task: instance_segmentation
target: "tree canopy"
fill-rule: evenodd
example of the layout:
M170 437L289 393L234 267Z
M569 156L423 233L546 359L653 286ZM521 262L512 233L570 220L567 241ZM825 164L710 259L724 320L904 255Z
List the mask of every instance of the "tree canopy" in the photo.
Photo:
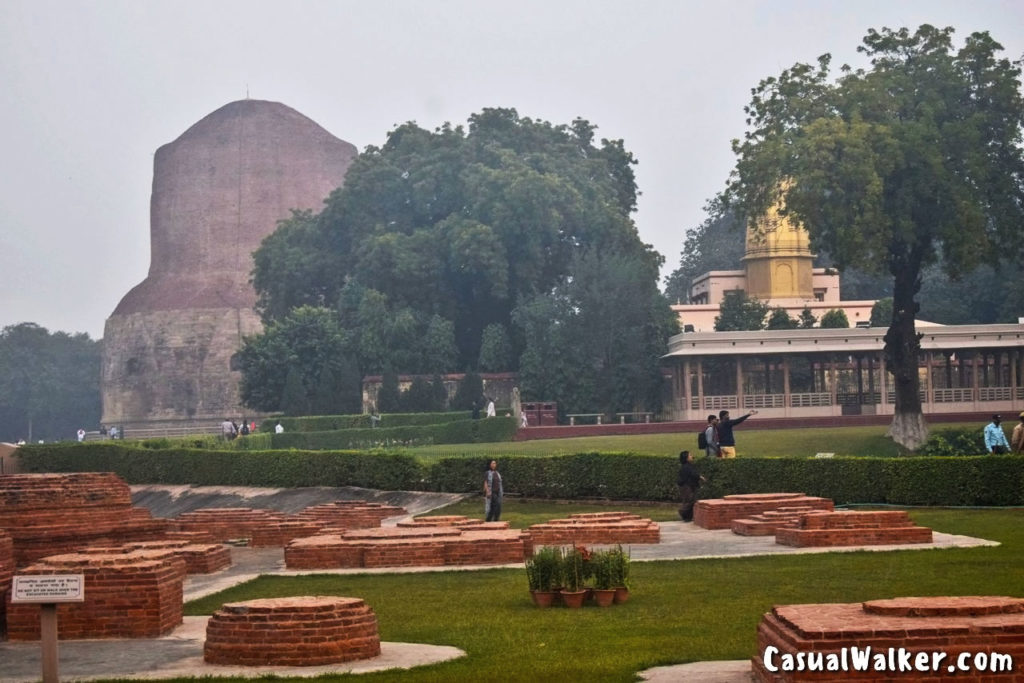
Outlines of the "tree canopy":
M595 126L580 118L561 126L520 116L514 109L486 109L470 117L467 127L446 125L429 132L410 122L393 129L381 147L370 147L353 162L343 186L330 195L321 213L296 212L265 240L254 256L253 283L259 295L258 308L269 330L301 305L332 309L348 351L364 374L400 373L429 374L467 370L516 371L529 347L538 344L513 312L541 298L572 291L583 253L597 253L633 264L651 284L630 278L619 301L654 316L647 299L656 288L660 256L640 241L630 214L636 209L635 160L619 140L595 140ZM639 322L641 329L665 331L660 319ZM574 354L576 342L558 349L559 354ZM572 313L585 317L590 313L582 308Z
M826 249L838 265L888 271L893 281L893 315L886 338L887 367L894 373L896 396L892 436L905 446L916 447L927 437L918 394L918 338L914 325L923 268L940 261L947 275L957 278L982 263L997 263L1004 258L1020 259L1024 221L1024 156L1020 147L1024 108L1020 87L1020 64L998 56L1001 46L986 33L972 33L958 51L953 48L953 29L924 25L916 30L870 30L858 50L870 60L870 68L843 67L837 80L831 80L830 55L821 56L816 65L799 64L759 83L747 108L749 129L742 140L733 141L737 163L722 201L733 210L753 220L781 201L784 213L809 231L813 247Z
M96 430L101 417L100 374L101 352L100 342L92 340L87 334L52 333L33 322L4 327L0 334L0 441L73 439L78 429Z

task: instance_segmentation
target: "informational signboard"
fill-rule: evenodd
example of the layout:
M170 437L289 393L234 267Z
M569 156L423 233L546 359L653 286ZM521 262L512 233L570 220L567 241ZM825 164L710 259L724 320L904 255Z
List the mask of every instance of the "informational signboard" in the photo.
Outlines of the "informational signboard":
M11 600L12 604L45 604L79 602L84 602L84 575L14 575L13 580L12 595Z

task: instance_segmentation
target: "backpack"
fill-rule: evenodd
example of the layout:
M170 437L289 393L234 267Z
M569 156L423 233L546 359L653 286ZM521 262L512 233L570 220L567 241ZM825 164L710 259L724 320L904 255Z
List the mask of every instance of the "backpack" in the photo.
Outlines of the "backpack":
M697 444L699 449L708 449L708 444L706 434L706 429L699 432L697 438Z

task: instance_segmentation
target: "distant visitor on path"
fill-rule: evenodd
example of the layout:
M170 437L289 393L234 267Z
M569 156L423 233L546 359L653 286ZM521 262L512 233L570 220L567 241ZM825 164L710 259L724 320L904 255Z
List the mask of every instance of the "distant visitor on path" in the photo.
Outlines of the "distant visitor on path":
M79 442L83 442L85 438L86 434L85 430L80 428L77 432L77 441Z
M284 432L284 428L279 421L275 426L275 434L280 434Z
M993 415L992 420L984 429L984 438L987 451L991 454L1005 454L1009 452L1010 447L1003 430L1001 426L1001 415Z
M1014 428L1011 437L1011 442L1012 452L1016 454L1020 454L1024 453L1024 410L1019 415L1020 421Z
M485 521L489 522L494 521L500 521L501 510L502 506L503 489L502 478L498 470L497 460L491 460L489 464L489 468L486 474L484 484L485 508Z
M716 415L712 414L707 417L707 425L703 433L704 439L702 446L698 438L698 446L703 448L707 457L721 457L720 446L720 441L718 431L719 418Z
M488 418L495 417L496 415L495 403L494 403L493 399L489 399L487 404L486 411L486 417Z
M520 416L520 428L527 428L529 425L527 414L524 411Z
M474 400L471 405L471 419L476 420L480 418L480 405L478 401Z
M753 415L757 414L758 410L752 410L741 417L734 420L730 419L729 411L723 409L719 414L719 422L717 426L717 430L719 442L720 457L727 458L736 458L736 444L733 432L733 428L741 423Z
M698 472L693 463L693 456L687 449L679 453L680 465L677 481L680 497L679 515L683 522L693 522L693 510L696 500L696 491L705 480Z
M229 418L225 418L221 425L221 435L224 441L229 441L235 437L235 427Z

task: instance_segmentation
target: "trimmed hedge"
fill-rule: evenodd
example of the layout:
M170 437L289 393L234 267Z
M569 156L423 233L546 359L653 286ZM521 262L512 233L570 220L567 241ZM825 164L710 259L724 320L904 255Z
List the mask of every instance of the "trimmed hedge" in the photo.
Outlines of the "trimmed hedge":
M32 445L18 449L18 460L24 472L112 471L132 483L284 487L353 485L376 489L479 492L489 459L498 459L508 493L535 497L675 501L678 459L621 453L586 453L552 457L484 456L477 458L445 458L425 464L404 452L314 451L272 451L252 452L181 449L154 450L103 442ZM703 499L734 493L799 492L831 498L838 504L867 503L910 505L1024 505L1024 456L1007 455L975 457L846 458L821 459L787 458L700 460L697 465L709 481L699 492Z
M353 414L351 415L265 418L259 427L259 432L272 433L279 421L286 433L293 432L318 432L353 429L372 428L370 414ZM448 412L418 413L389 413L381 414L381 427L418 426L431 425L468 419L471 417L469 411L450 411Z
M416 446L438 444L473 443L512 441L517 427L511 418L489 418L476 420L469 419L421 426L403 426L387 428L349 429L319 432L287 432L272 435L272 447L276 449L293 448L311 450L361 449L396 446Z

